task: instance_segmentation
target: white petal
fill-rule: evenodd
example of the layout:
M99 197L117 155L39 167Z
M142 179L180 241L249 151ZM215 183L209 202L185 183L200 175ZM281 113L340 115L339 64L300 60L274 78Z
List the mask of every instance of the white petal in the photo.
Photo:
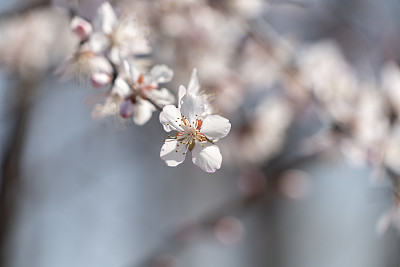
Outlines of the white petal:
M117 77L117 79L115 81L114 86L111 91L112 94L117 95L124 99L130 95L131 91L129 86L123 78L119 77Z
M161 88L160 90L154 89L147 92L146 96L151 100L157 105L162 106L173 104L175 101L175 97L169 90L165 88Z
M179 97L178 102L178 107L180 110L181 102L181 101L183 97L186 93L186 89L182 84L179 88L178 97Z
M222 156L218 147L218 146L215 145L208 142L204 142L202 143L196 143L193 150L192 151L192 159L193 163L202 169L203 171L211 173L214 172L221 167L222 161Z
M182 131L182 128L179 126L182 118L179 109L172 105L168 105L163 108L163 110L159 115L160 122L163 126L166 132L170 132L171 130Z
M125 73L132 82L136 82L138 79L140 75L140 73L139 69L135 66L133 62L126 60L124 60L122 61L123 69Z
M118 103L117 103L115 98L113 97L107 97L104 103L100 104L97 104L93 107L92 114L91 114L93 119L99 119L112 115L116 114L117 112Z
M90 59L90 67L93 72L99 72L106 73L111 75L112 73L112 67L108 60L104 57L100 55L97 55Z
M150 75L153 81L157 83L165 83L170 82L173 76L173 70L168 67L169 66L163 65L155 65L152 69L151 68Z
M198 95L200 87L197 75L197 69L193 69L193 72L192 72L188 87L187 92L190 94Z
M204 119L200 130L206 137L215 142L224 137L228 134L231 128L231 123L230 125L229 120L221 116L217 115L209 115Z
M110 45L109 38L102 33L100 32L96 32L92 34L89 41L89 45L91 50L96 53L100 53L106 50Z
M152 112L156 110L154 106L149 102L145 100L138 100L134 106L134 111L133 120L135 124L139 125L143 125L151 118L152 114Z
M113 29L117 25L118 21L117 16L114 11L110 3L106 2L105 2L98 8L96 16L94 20L95 29L103 31L104 33L108 34L112 33Z
M124 58L119 47L114 45L110 48L108 55L110 59L110 61L116 65L121 65L122 59L123 58Z
M195 122L197 118L201 118L200 117L204 111L205 107L204 106L203 101L201 98L191 94L186 94L182 97L181 102L181 106L180 111L181 109L181 114L186 117L189 121L191 123Z
M98 88L103 87L109 84L111 80L111 76L109 74L103 73L94 73L91 77L91 83L94 88Z
M167 165L173 167L178 165L184 161L185 160L187 147L183 145L177 146L179 142L173 139L167 139L161 149L160 154L161 159L163 159Z

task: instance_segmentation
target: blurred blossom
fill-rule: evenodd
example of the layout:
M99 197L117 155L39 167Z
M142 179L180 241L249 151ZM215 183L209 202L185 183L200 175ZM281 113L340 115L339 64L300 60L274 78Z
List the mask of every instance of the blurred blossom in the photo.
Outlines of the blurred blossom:
M107 52L109 57L114 64L120 64L121 60L128 57L133 56L136 54L145 54L149 53L151 49L148 43L147 36L147 29L133 17L126 17L118 18L112 6L108 2L104 2L99 8L93 23L95 30L90 40L91 49L95 52Z
M384 146L384 142L388 133L389 122L387 117L386 104L382 95L374 88L368 88L368 86L364 86L364 89L360 92L357 104L354 108L353 113L354 118L351 126L351 132L353 144L352 143L353 149L360 149L362 153L358 153L363 157L361 160L362 161L377 165L381 159ZM356 162L360 160L354 159Z
M268 7L268 2L263 0L229 0L231 1L227 1L229 6L236 12L245 18L253 18L259 15L266 10L263 10Z
M289 103L284 98L274 97L268 97L261 102L256 108L255 112L248 120L248 124L244 126L241 130L233 133L228 137L225 145L226 155L227 159L233 164L244 165L248 164L261 165L274 156L279 152L285 140L286 132L292 121L293 117L293 111Z
M165 88L159 88L159 83L165 83L171 81L174 72L165 65L156 65L150 70L148 74L143 74L132 62L124 60L123 63L123 69L115 80L115 84L112 92L118 94L122 99L130 101L133 112L131 115L133 116L133 121L138 125L143 125L151 118L152 114L156 109L156 106L161 108L166 105L171 104L175 101L174 95L173 95ZM126 115L128 114L121 109L121 115Z
M36 78L56 65L71 51L76 40L72 36L68 29L67 15L59 11L48 9L38 9L16 17L1 22L0 27L0 63L10 70L25 78Z
M400 117L400 70L398 65L394 62L387 62L383 67L381 73L382 82L382 86L388 102L390 110L393 113L388 115L394 115L397 122Z
M57 70L63 77L74 77L77 82L81 84L85 84L89 79L99 79L96 75L101 74L103 78L105 75L111 77L113 72L113 68L109 61L102 55L94 53L90 48L90 46L86 43L79 46L75 52L61 63ZM95 83L99 82L99 80L94 80Z
M398 174L400 174L400 125L396 124L391 130L390 134L389 135L385 140L384 155L383 154L384 161L387 167L391 170Z
M219 242L220 242L226 245L231 245L235 244L241 240L243 238L245 231L244 227L241 221L233 217L223 217L217 221L214 227L214 233Z
M303 50L298 56L298 61L300 72L300 77L306 88L308 88L316 98L321 106L322 110L326 112L328 117L338 122L348 123L351 119L353 111L354 104L359 93L357 79L353 69L348 65L341 52L337 44L329 40L325 40L311 45Z

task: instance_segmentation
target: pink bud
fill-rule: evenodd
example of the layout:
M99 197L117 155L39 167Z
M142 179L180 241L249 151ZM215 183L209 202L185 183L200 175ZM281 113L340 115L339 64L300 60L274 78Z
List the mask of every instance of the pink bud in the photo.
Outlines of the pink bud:
M120 115L124 118L128 118L133 116L134 110L134 105L131 100L132 99L127 99L121 104L120 109Z
M111 77L109 74L103 73L94 73L91 77L91 83L94 88L98 88L103 87L107 85L111 82Z
M92 33L93 29L92 30L92 25L87 21L77 16L75 16L72 20L70 24L71 30L78 36L83 40L87 39Z

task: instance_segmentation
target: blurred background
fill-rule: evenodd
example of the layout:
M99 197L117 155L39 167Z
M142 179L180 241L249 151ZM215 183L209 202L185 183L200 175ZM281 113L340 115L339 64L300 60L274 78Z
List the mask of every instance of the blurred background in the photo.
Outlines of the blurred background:
M371 147L378 147L375 136L385 118L379 117L365 128L352 116L357 113L370 119L371 113L358 112L361 91L372 87L383 88L382 69L389 60L394 64L400 60L399 2L364 0L298 0L288 1L192 0L112 1L117 14L134 14L149 30L153 52L147 61L169 65L174 71L174 79L166 86L176 94L179 85L187 85L193 68L197 68L201 85L216 93L215 106L232 122L232 132L219 143L224 157L222 168L213 174L204 173L189 160L175 168L167 167L158 155L165 136L156 111L148 124L139 127L130 121L112 117L101 120L91 119L91 109L98 93L87 84L79 85L71 78L60 77L56 70L63 60L72 54L79 41L70 30L68 7L78 7L78 14L90 21L101 1L22 1L3 0L0 4L0 156L1 163L0 198L0 266L21 267L70 267L199 266L353 267L400 266L398 230L387 225L398 223L396 200L396 161L382 161ZM351 137L344 135L343 124L352 132ZM400 146L393 143L395 157ZM356 149L348 143L362 144Z

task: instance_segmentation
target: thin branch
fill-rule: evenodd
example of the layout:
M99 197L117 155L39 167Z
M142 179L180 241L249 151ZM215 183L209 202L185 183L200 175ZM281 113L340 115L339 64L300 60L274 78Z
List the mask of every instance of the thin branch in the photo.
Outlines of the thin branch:
M8 237L12 224L12 220L14 216L14 209L16 204L20 171L20 166L27 124L27 119L29 112L30 100L34 90L34 82L32 81L22 80L18 82L16 90L18 90L18 104L19 109L16 110L15 116L16 124L14 128L13 134L10 135L9 145L6 151L6 156L1 169L2 173L0 183L1 181L0 194L0 267L6 266L6 254L7 249L6 245Z

